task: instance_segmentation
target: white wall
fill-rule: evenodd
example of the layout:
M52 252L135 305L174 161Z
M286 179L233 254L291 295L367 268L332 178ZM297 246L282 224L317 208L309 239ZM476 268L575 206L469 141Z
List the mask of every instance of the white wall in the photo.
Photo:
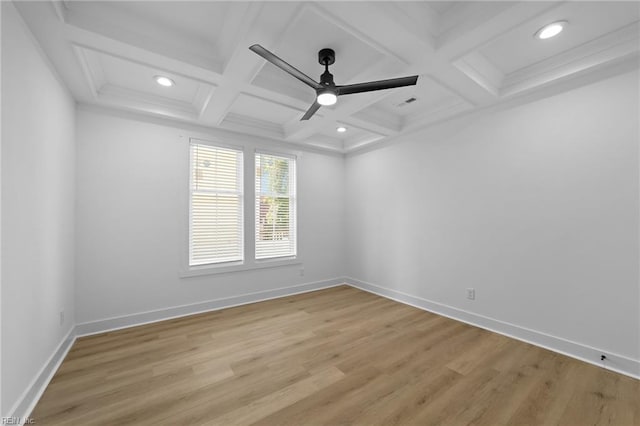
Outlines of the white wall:
M9 413L69 332L74 322L74 197L75 187L74 102L64 87L60 84L11 3L2 2L2 200L2 303L2 416ZM65 323L59 324L59 313L65 311Z
M2 219L1 221L2 213L2 159L1 153L2 151L2 102L0 102L0 416L5 412L3 408L2 389L3 376L2 375L2 339L1 335L2 325L2 254L2 243L1 245L2 237ZM3 20L2 18L3 14L3 8L0 6L0 53L1 51L1 43ZM1 82L2 76L2 67L0 66L0 99L2 99L2 86ZM0 65L2 61L0 57Z
M343 230L344 160L341 156L302 152L298 162L298 189L299 245L304 257L304 277L300 273L300 266L291 266L186 278L180 278L181 258L186 245L184 224L188 213L188 137L198 137L211 140L213 134L228 144L243 141L229 132L215 131L205 134L155 120L147 122L122 115L81 108L77 116L78 169L77 252L77 322L82 323L267 290L342 277L344 273ZM253 144L256 138L247 137Z
M358 280L455 308L635 359L640 360L640 303L638 265L639 178L638 173L639 107L638 72L632 72L515 108L461 120L405 138L405 142L347 158L346 218L348 263L347 274ZM466 300L466 287L476 288L476 301Z

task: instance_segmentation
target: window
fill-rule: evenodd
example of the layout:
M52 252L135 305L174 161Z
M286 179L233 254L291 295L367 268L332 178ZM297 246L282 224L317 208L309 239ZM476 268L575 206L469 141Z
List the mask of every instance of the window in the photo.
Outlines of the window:
M263 152L250 142L241 147L191 138L189 148L190 152L188 218L185 222L185 246L181 277L187 277L302 264L297 239L296 167L297 159L293 154Z
M198 143L192 139L190 149L190 206L189 229L189 265L193 266L238 261L243 261L243 151Z
M256 152L255 164L255 259L265 259L292 256L296 256L296 167L295 158Z

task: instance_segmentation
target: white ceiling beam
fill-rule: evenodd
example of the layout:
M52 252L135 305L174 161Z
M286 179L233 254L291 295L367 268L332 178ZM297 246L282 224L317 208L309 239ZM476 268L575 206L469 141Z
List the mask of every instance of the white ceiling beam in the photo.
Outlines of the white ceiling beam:
M400 64L407 66L416 64L416 60L424 55L428 56L434 49L433 41L427 30L421 31L412 20L394 6L383 2L369 2L366 7L371 9L371 13L363 13L362 6L359 2L328 2L316 4L330 19L339 21L344 26L350 28L352 33L363 41L389 58L397 59Z
M215 46L209 41L202 38L192 36L188 31L167 28L157 23L126 12L117 7L110 6L108 2L74 2L66 14L68 29L72 28L83 29L90 33L99 34L127 45L132 46L189 64L221 74L223 65Z
M58 18L62 23L66 23L67 17L68 8L66 2L62 0L50 0L52 6Z
M436 39L438 32L440 17L431 7L424 7L424 3L416 2L375 2L370 4L372 8L377 8L382 12L386 19L391 21L404 31L411 34L424 45L424 48L431 51L435 49ZM401 53L407 56L411 62L415 54L414 50ZM397 51L407 45L398 43L394 47Z
M402 118L396 115L391 115L384 111L374 107L359 111L341 121L341 123L350 124L354 124L359 127L382 135L389 136L399 133L402 129Z
M496 92L491 92L479 85L460 70L451 64L449 59L438 54L434 47L435 42L426 32L421 32L415 28L412 21L404 14L399 12L396 6L385 3L372 2L370 7L383 13L363 14L356 1L346 3L329 3L321 5L349 22L361 33L366 35L372 42L393 51L407 63L404 69L409 74L417 73L422 75L437 76L437 81L445 86L453 95L457 96L464 102L473 105L482 105L494 101L497 97ZM425 11L429 11L432 25L436 25L432 9L425 3L421 5ZM286 134L295 129L295 125L285 127ZM414 9L420 4L413 4ZM468 7L467 4L460 7ZM379 30L384 27L384 31ZM393 37L388 36L393 33Z
M101 52L139 64L150 66L192 79L199 80L209 83L218 84L221 79L221 75L209 68L192 64L192 63L157 53L132 45L80 28L72 26L67 26L65 30L66 35L69 41L72 46L78 46Z
M628 61L638 56L637 27L619 28L596 40L583 40L581 45L553 57L544 59L506 75L482 53L484 48L520 26L541 18L567 2L457 2L452 6L433 7L427 2L281 2L230 2L224 6L203 6L196 9L202 13L223 13L218 25L209 29L206 24L192 27L190 22L203 23L190 11L176 6L176 25L161 25L167 9L153 10L159 3L129 7L107 2L68 2L64 0L48 0L44 2L16 2L16 6L77 100L81 102L95 102L167 116L167 110L177 111L176 117L210 126L233 125L247 133L260 132L293 142L318 141L339 122L369 133L358 138L354 134L341 140L347 150L382 136L391 136L465 113L469 109L482 108L551 84L603 69L620 61ZM313 100L314 92L303 84L298 88L286 79L264 70L266 61L248 50L250 44L259 43L275 52L289 39L300 38L305 42L320 41L301 26L304 19L324 20L341 29L335 43L358 41L358 45L370 51L368 62L356 64L364 71L347 80L336 76L337 84L345 84L415 74L430 78L452 94L438 104L407 116L390 114L375 104L392 94L392 90L341 97L335 107L321 109L312 120L300 123L299 118ZM125 66L142 65L202 83L191 106L171 102L171 92L159 98L149 97L145 90L124 92L118 87L108 88L107 74L101 79L96 65L86 79L81 66L92 65L90 51L111 55L131 63ZM242 111L236 101L241 94L252 95L290 108L292 118L285 124L259 120L250 103ZM124 97L135 98L136 102L127 102Z
M235 51L232 59L229 63L221 80L219 87L203 109L200 119L204 122L211 125L216 126L220 125L226 115L240 93L240 89L245 86L247 82L251 80L261 65L258 57L247 49L246 52L237 50Z
M368 7L378 9L380 13L362 14L362 8L356 3L339 3L315 4L316 10L333 22L337 22L343 28L384 55L385 59L372 67L363 71L346 83L362 82L379 79L384 70L394 70L408 75L418 73L418 66L414 65L416 60L416 42L428 53L433 50L430 34L424 31L401 10L392 5L372 2ZM371 122L361 118L354 117L355 114L390 95L393 91L382 91L341 97L334 108L321 108L319 116L315 116L310 120L302 122L297 118L285 123L284 129L287 140L299 142L306 139L334 122L351 123L368 131L387 136L396 134L399 129L387 127L379 122ZM396 34L396 37L386 37L391 33Z
M383 91L367 94L350 95L347 97L340 97L338 103L334 109L328 108L321 108L319 115L313 117L307 121L300 121L299 116L284 125L285 136L288 141L299 142L320 131L329 124L337 122L345 122L357 123L359 127L377 133L388 135L393 134L395 130L383 126L378 123L372 123L365 120L354 118L353 114L385 98L390 94Z
M285 105L300 112L301 116L309 106L310 103L290 96L282 92L277 92L247 83L240 88L240 93L243 93L264 99L267 99L275 103Z
M636 22L591 41L583 44L569 51L546 59L507 75L500 94L505 97L510 96L552 83L583 72L593 70L619 62L638 55L640 48L638 41L638 34L640 34L640 23Z
M481 48L505 33L542 14L559 6L564 2L545 2L525 1L515 3L507 2L486 4L482 2L472 3L467 6L476 12L442 35L438 38L436 55L446 62L452 62L457 59Z
M438 47L433 58L433 72L443 83L464 100L472 105L483 106L497 101L500 96L500 90L504 77L501 71L482 56L478 51L483 47L501 35L546 12L559 6L563 2L537 2L495 3L487 4L479 2L457 5L446 13L443 25L446 29L437 40Z
M268 8L264 8L262 3L252 3L244 13L233 15L237 22L233 25L241 28L236 39L232 53L226 64L219 88L204 109L200 117L202 121L210 125L219 126L227 115L241 91L248 86L265 64L265 60L248 49L251 45L257 43L268 46L276 45L283 35L273 31L273 27L266 28L262 25L258 25L258 20L263 18L266 22L277 23L279 28L286 27L296 10L293 6L279 10L277 14Z
M480 86L496 97L499 96L500 89L505 75L492 63L483 55L479 51L475 51L455 61L453 65L463 72Z

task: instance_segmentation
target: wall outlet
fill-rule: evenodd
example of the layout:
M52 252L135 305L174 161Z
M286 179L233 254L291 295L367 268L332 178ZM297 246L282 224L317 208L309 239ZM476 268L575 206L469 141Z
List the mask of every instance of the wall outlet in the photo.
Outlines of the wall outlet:
M467 299L471 300L475 300L475 289L473 288L468 288L466 289Z
M64 324L64 310L63 310L59 312L59 322L61 326Z
M300 275L300 276L304 276L305 274L305 272L304 267L301 267L299 271Z

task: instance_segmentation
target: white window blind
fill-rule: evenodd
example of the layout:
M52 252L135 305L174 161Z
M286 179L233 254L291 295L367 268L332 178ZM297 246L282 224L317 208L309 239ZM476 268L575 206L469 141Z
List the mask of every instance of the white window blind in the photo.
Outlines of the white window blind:
M256 233L255 248L255 259L263 259L290 256L296 256L296 163L294 158L263 153L256 153L255 164L256 168L255 179L255 189L256 193L255 206L255 229Z
M203 144L191 141L191 154L189 260L190 266L210 264L243 260L243 156L242 151Z

